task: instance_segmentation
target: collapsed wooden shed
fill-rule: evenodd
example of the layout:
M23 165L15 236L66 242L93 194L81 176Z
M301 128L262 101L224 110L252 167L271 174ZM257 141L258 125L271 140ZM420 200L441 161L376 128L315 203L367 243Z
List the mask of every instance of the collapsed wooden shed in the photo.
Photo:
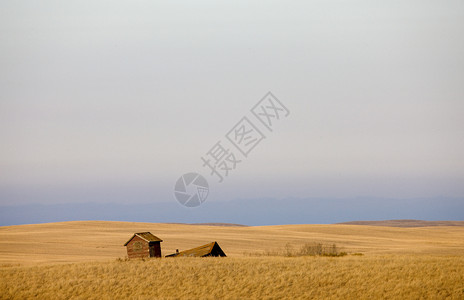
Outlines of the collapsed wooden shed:
M217 242L213 242L198 247L168 255L165 256L168 257L206 257L210 256L219 257L226 257L226 255L221 248Z
M163 241L149 232L139 232L141 233L136 233L123 245L127 247L127 253L129 258L135 258L156 257L161 257L161 248L160 243Z

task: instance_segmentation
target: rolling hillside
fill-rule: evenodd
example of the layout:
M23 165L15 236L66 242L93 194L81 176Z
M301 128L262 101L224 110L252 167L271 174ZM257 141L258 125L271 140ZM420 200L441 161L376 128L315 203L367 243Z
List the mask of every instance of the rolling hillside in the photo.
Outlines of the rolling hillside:
M464 299L464 226L394 227L358 225L294 225L253 227L120 222L83 221L0 227L0 299L234 299L455 299ZM127 260L123 244L135 232L150 231L164 240L162 247L163 254L173 253L176 248L182 250L216 240L229 257L141 259ZM284 252L276 253L289 245L295 249L309 242L334 243L350 254L340 257L309 256L285 257Z
M464 255L464 226L441 226L408 228L355 225L290 225L249 227L194 225L158 223L141 223L94 221L78 221L71 222L10 226L0 227L0 264L19 264L24 265L40 263L60 263L109 260L126 257L126 251L123 245L134 232L149 231L163 239L162 255L173 253L175 249L184 250L216 240L228 256L235 257L283 249L287 243L296 248L308 242L334 243L349 253L361 252L367 255L380 254L420 254L443 255Z

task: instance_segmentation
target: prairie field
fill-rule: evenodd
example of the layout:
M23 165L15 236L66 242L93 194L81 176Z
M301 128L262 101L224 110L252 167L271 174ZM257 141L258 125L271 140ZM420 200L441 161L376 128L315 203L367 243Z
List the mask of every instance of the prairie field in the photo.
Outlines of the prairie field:
M464 226L441 226L408 228L353 225L292 225L247 227L115 222L84 221L0 227L0 299L126 299L130 298L141 299L464 299ZM163 255L201 245L216 240L229 257L221 258L161 258L127 260L124 245L133 232L149 231L161 238ZM289 247L293 249L315 242L329 245L334 244L348 255L340 257L308 256L286 257L284 250Z
M440 257L405 255L377 255L370 257L350 256L341 258L311 257L286 258L282 257L173 258L140 260L65 264L61 265L2 268L1 273L1 281L2 299L26 299L30 298L51 299L126 299L130 298L143 299L329 299L458 299L464 298L464 257Z

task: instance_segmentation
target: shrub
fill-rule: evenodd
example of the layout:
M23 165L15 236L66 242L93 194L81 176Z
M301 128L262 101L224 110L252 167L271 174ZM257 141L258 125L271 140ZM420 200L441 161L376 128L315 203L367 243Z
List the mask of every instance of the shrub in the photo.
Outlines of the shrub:
M272 251L268 249L262 252L244 253L244 255L249 256L279 256L290 257L313 256L324 256L335 257L346 256L347 254L346 252L342 252L336 244L331 244L325 245L321 243L312 242L303 244L299 249L295 250L293 246L288 242L281 251Z

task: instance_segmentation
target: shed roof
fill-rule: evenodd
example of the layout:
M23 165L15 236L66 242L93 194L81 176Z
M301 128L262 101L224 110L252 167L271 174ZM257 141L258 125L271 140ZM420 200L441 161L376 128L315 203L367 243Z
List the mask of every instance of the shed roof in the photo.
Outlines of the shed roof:
M216 256L223 256L225 257L226 255L221 248L217 242L213 242L194 248L169 255L165 256L168 257L195 257Z
M123 245L125 246L136 236L137 236L144 240L148 242L162 242L162 240L149 232L139 232L141 233L136 233Z

